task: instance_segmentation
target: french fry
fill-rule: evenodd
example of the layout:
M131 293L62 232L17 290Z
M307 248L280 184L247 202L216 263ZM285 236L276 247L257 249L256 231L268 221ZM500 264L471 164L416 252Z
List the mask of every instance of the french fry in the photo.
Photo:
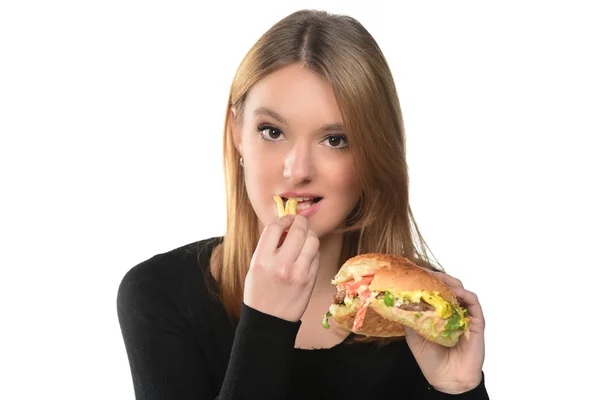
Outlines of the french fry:
M297 212L296 209L298 203L298 199L288 199L284 207L283 201L281 197L277 195L274 195L273 198L276 203L277 207L278 217L280 218L286 215L296 215Z
M276 195L274 195L273 198L275 201L277 205L277 207L278 217L280 218L285 215L285 211L284 207L283 202L280 196Z
M295 215L296 215L296 209L298 202L298 200L296 199L288 199L288 200L286 203L284 213L285 211L285 215L290 215L288 214Z

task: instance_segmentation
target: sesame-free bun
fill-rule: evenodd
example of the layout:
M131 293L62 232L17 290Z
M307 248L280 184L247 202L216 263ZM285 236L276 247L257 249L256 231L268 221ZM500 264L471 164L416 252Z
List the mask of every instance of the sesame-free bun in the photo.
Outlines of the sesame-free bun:
M447 347L451 347L457 344L459 337L465 332L461 330L454 331L448 337L440 334L447 320L442 319L433 311L429 311L420 313L411 311L407 311L393 307L388 307L378 302L373 302L368 308L383 318L398 324L411 328L426 339Z
M370 253L356 256L347 260L342 266L332 281L332 284L337 285L337 284L346 282L362 276L373 274L379 270L380 268L389 264L389 259L383 255Z
M401 292L411 292L421 290L425 290L431 292L438 292L440 296L454 307L458 307L459 305L456 297L452 291L447 285L425 269L420 267L404 257L398 256L386 256L376 255L377 259L384 260L385 264L383 268L379 268L369 288L372 291L384 291L388 290L393 294Z

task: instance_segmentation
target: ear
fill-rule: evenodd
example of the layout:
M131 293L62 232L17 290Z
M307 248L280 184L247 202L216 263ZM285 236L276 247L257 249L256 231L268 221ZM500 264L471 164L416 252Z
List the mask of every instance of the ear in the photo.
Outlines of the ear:
M241 136L241 123L236 122L237 113L236 109L232 107L229 112L229 128L231 132L232 136L233 142L240 155L243 157L242 143Z

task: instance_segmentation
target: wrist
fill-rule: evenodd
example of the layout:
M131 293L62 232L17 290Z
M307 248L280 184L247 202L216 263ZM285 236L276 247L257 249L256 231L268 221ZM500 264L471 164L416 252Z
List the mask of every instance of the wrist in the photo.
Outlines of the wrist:
M481 383L483 379L483 375L480 375L479 379L477 379L470 381L455 382L447 383L443 383L432 385L431 384L432 388L439 392L452 395L456 395L465 393L473 390L478 387Z

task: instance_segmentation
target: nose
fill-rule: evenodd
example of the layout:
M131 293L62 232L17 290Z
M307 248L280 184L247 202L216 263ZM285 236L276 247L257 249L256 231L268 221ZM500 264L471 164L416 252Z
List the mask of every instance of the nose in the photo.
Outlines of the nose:
M292 150L287 155L285 159L284 172L284 178L290 180L293 184L297 185L313 181L315 173L314 162L309 144L296 143Z

